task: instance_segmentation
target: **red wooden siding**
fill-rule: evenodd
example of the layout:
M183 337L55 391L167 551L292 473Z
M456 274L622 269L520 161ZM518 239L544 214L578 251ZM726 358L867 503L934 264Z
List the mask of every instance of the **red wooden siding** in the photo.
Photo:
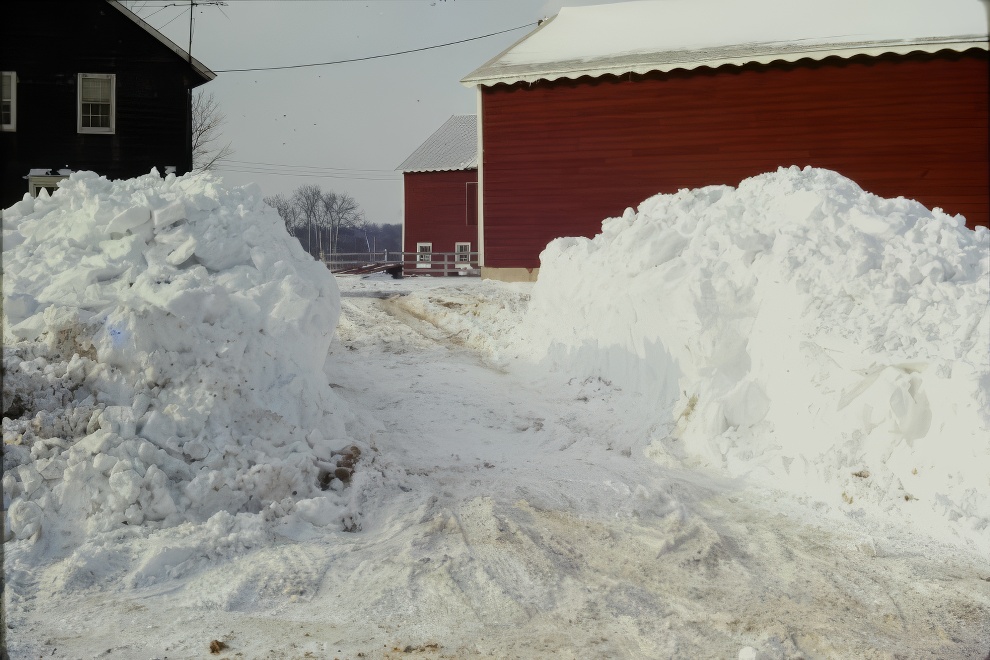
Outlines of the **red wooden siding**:
M714 184L736 185L744 178L790 165L831 168L884 198L904 196L967 218L969 225L987 225L990 208L988 178L988 53L972 50L965 54L890 56L713 69L498 86L483 89L485 266L536 268L540 251L553 237L597 234L603 218L614 216L654 194Z
M454 252L455 242L470 242L472 251L478 251L478 226L469 226L466 214L467 183L477 183L477 170L453 171L404 173L404 194L405 252L416 252L416 242L432 242L434 252Z

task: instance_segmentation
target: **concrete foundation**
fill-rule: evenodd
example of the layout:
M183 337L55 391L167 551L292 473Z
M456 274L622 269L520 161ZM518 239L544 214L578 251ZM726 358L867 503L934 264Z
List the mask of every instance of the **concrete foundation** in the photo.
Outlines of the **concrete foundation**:
M499 268L481 267L481 279L489 279L507 282L536 282L539 272L539 268Z

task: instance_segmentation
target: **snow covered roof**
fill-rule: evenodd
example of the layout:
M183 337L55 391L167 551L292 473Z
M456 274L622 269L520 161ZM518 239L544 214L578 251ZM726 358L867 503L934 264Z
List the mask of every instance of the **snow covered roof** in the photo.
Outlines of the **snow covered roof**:
M108 3L144 30L153 37L171 50L183 60L189 62L194 71L202 77L204 83L212 80L216 78L217 74L208 68L176 44L163 34L143 20L124 6L117 0L108 0Z
M39 176L67 176L74 172L70 169L62 168L57 170L48 168L29 168L29 172L27 176L21 178L25 178Z
M472 115L456 115L451 117L429 138L408 157L396 170L407 172L451 171L477 169L478 162L477 153L477 130L476 117Z
M933 52L945 49L960 51L972 48L988 49L988 13L982 0L788 0L643 0L634 2L578 7L567 7L512 46L461 80L467 86L605 75L771 62L890 53Z

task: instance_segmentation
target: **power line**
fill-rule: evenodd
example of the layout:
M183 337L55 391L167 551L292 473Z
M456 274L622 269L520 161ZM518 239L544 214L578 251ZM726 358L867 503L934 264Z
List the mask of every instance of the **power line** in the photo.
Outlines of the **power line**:
M340 175L320 173L290 172L248 168L244 169L226 166L217 166L214 170L222 172L240 173L266 175L317 178L352 180L378 181L387 182L398 182L401 180L399 176L391 177L376 177L354 176Z
M166 27L171 23L181 16L183 16L185 12L184 8L183 11L182 11L170 20L164 24L161 28L158 28L159 31L163 30Z
M147 23L149 19L167 8L171 6L177 6L175 5L164 5L155 11L144 17L140 17ZM137 13L137 11L134 12Z
M336 168L320 168L301 166L289 166L275 165L269 166L262 164L241 163L225 159L217 162L218 166L233 171L250 171L256 173L267 173L291 175L295 174L309 176L324 176L338 178L362 178L368 180L398 180L400 174L392 170L348 170Z
M394 174L395 170L372 169L350 168L339 168L322 166L295 165L274 163L250 161L244 161L233 159L225 158L218 162L225 164L231 164L238 167L247 166L267 166L298 169L352 173L383 173Z
M445 47L482 39L538 25L537 23L530 23L521 26L479 36L430 46L384 54L326 62L267 67L232 69L214 69L215 73L249 72L279 70L332 65L365 61L407 54Z

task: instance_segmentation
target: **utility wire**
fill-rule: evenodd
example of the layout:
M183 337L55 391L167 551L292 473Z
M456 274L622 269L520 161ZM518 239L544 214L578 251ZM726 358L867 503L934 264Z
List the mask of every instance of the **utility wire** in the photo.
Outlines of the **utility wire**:
M160 31L162 30L177 19L178 18L184 15L185 11L184 8L182 11L170 20L164 24L161 28L156 28Z
M228 165L218 163L216 167L224 168L232 171L235 170L248 171L261 174L275 174L315 176L320 177L324 176L335 178L355 178L367 180L398 180L400 177L400 173L384 174L378 175L357 173L341 172L335 173L331 172L309 171L283 170L274 168Z
M140 18L146 22L152 17L164 10L170 6L176 6L174 5L165 5L158 9L152 13L144 17L139 16L138 14L139 18Z
M281 70L332 65L365 61L407 54L445 47L482 39L538 25L537 23L529 23L524 25L492 33L470 38L425 47L377 55L333 61L326 62L267 67L232 69L214 69L215 73L247 72Z
M227 164L237 167L254 166L268 166L284 168L351 173L382 173L393 174L396 170L371 169L349 168L340 168L321 166L295 165L273 163L249 161L244 161L233 159L225 158L218 161L218 164Z
M397 182L401 180L398 176L388 178L386 177L376 177L354 176L297 172L283 172L266 170L244 169L225 166L216 166L215 171L225 172L267 175L335 179L375 181L392 182Z

